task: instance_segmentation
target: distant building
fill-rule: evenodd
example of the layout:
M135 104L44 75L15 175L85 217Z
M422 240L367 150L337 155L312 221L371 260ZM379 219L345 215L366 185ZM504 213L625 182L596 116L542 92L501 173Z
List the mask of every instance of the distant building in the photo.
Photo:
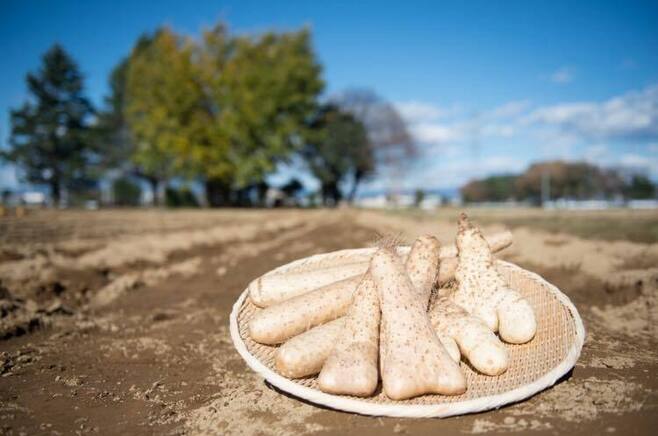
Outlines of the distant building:
M29 206L45 206L47 203L47 199L46 195L42 192L34 191L30 191L20 194L20 203Z
M410 208L415 207L415 200L416 198L414 194L406 193L390 196L382 193L375 195L362 197L355 199L355 205L359 207L368 208L384 209L388 208L392 209L401 208ZM427 192L418 207L424 210L433 210L443 205L444 201L443 197L441 195Z

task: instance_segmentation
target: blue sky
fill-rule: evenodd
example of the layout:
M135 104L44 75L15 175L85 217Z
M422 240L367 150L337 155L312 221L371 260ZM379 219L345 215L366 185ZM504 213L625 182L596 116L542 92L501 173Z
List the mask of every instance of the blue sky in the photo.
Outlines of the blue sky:
M129 52L137 36L166 23L179 32L193 35L223 18L236 33L295 29L307 24L312 28L315 48L323 65L328 95L353 86L368 86L399 107L421 147L421 157L404 178L404 187L455 188L470 178L500 172L520 171L531 162L550 158L583 159L602 164L638 168L658 180L658 2L569 2L555 1L399 2L160 1L1 1L0 8L0 140L4 146L9 133L8 110L26 99L24 75L38 66L40 55L55 42L61 42L77 60L84 73L90 97L98 104L107 90L107 76L114 65ZM6 166L0 169L0 186L15 186L15 170ZM366 188L375 189L387 183L383 176L373 179ZM274 180L282 180L293 170L288 169Z

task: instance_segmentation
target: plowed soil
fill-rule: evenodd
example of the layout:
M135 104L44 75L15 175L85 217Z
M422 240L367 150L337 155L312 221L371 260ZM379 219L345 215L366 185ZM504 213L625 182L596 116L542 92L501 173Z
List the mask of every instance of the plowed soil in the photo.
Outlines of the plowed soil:
M410 242L418 234L430 232L449 244L455 233L455 210L425 216L363 211L128 211L35 211L23 217L0 217L0 434L349 434L458 434L518 432L522 434L652 434L658 423L658 245L654 242L658 221L651 213L596 213L560 216L561 227L532 226L537 212L472 212L488 233L511 225L515 244L499 256L542 275L572 298L586 322L587 341L576 368L553 387L528 400L494 411L446 419L413 420L365 417L314 406L277 391L248 369L231 344L228 323L231 307L250 280L279 265L311 254L370 245L381 235L393 233ZM624 219L635 228L631 239L626 232L582 233L583 220L613 223L602 227L624 229Z

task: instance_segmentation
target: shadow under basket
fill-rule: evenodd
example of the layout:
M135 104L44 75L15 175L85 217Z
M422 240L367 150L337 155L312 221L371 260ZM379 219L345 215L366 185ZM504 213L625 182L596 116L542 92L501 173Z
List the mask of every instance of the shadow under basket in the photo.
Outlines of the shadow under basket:
M248 322L261 309L251 303L246 289L234 304L230 319L231 337L238 352L250 367L274 386L292 395L317 404L344 411L367 415L399 417L445 417L482 411L492 409L523 400L551 386L574 366L582 349L585 333L582 321L575 307L566 295L538 275L508 262L497 260L497 269L509 286L522 294L532 304L537 320L537 333L529 343L521 345L505 344L510 354L510 364L508 370L500 376L493 377L479 374L463 361L459 364L466 377L468 389L465 393L457 396L425 395L402 401L390 400L381 391L381 384L374 396L363 398L328 394L319 390L316 376L290 380L276 372L274 360L278 346L263 345L252 340L248 334ZM344 263L351 261L360 262L375 252L372 248L339 251L303 258L277 268L267 274L317 269L335 262ZM399 247L400 254L408 253L409 247Z

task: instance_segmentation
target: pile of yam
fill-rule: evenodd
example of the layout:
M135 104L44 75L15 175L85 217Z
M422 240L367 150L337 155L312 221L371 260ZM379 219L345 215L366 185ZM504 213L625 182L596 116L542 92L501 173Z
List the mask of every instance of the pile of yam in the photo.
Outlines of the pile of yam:
M248 288L251 302L262 309L249 322L249 335L257 343L277 346L275 362L277 371L287 378L297 378L317 375L318 386L322 391L333 394L367 397L374 394L380 382L385 395L394 400L403 400L426 394L459 395L469 388L459 360L464 359L474 370L491 377L499 376L509 368L509 355L504 343L521 344L531 341L536 331L535 315L529 302L507 285L496 269L494 254L512 244L512 234L505 232L486 238L465 214L460 214L455 246L442 247L434 236L424 235L415 240L408 254L404 256L393 241L380 243L371 256L344 258L308 271L269 273L253 281Z

